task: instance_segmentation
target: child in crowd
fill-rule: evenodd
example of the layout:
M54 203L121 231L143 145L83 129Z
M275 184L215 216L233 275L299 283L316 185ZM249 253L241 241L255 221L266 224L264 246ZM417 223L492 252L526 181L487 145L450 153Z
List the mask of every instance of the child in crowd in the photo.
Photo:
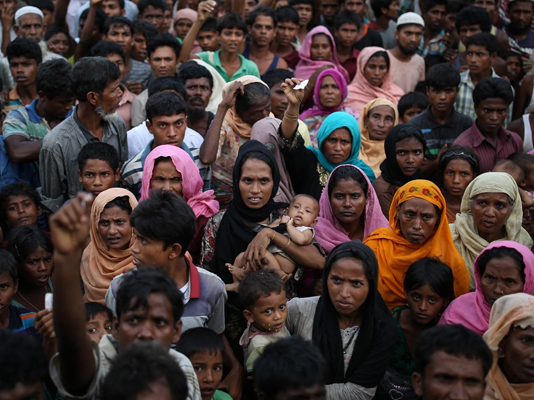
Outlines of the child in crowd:
M288 209L287 215L278 220L273 222L269 227L274 228L278 232L283 234L288 237L287 247L292 240L297 245L304 246L309 245L316 236L312 227L316 225L319 212L319 204L316 199L311 196L305 194L301 194L294 197ZM267 267L275 270L284 278L286 278L295 271L296 265L284 252L283 250L274 245L269 245L267 248L266 257L268 261ZM232 284L226 284L227 291L237 291L239 283L250 270L244 262L244 252L237 256L233 265L228 263L226 265L233 276L234 280Z
M108 189L113 188L120 178L119 157L116 149L109 144L101 142L88 142L81 150L78 156L78 161L79 171L78 169L79 182L82 183L86 192L92 193L95 198L102 192Z
M512 161L519 166L522 170L524 174L524 178L520 188L528 192L534 192L534 155L526 153L515 153L508 156L508 159Z
M399 101L398 105L399 119L399 124L404 124L408 123L411 119L418 115L425 110L426 110L429 105L429 101L427 96L420 92L409 92L402 96Z
M521 196L522 208L528 208L534 206L534 201L527 191L523 189L525 186L525 172L518 164L513 161L509 159L502 159L497 162L493 168L491 172L501 172L508 173L516 181Z
M41 214L40 198L38 192L28 184L23 182L18 182L5 186L0 192L0 209L4 224L3 225L4 228L11 229L26 225L33 225L37 224L38 218Z
M247 326L239 342L244 350L244 363L247 373L251 374L254 368L254 363L268 344L289 336L285 323L287 317L286 292L282 278L273 269L263 269L248 273L239 286L239 297L241 304L244 309L243 313L248 322Z
M213 331L207 328L201 327L188 330L181 335L180 340L176 346L176 350L188 357L194 367L199 383L202 400L231 400L231 396L223 391L217 389L223 377L223 362L225 354L225 347L223 339Z
M111 334L112 326L112 317L113 319L112 311L108 307L96 302L85 302L86 322L86 330L91 340L96 343L100 343L101 338L106 334Z
M198 33L196 38L200 47L201 47L202 51L209 51L214 52L220 49L219 33L217 29L217 20L213 17L208 17L202 25Z

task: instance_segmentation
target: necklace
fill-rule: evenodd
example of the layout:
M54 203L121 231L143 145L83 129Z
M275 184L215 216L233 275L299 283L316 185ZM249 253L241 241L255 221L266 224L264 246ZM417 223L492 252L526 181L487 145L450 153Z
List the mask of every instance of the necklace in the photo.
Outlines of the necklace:
M17 292L23 300L27 303L37 312L41 311L40 310L28 300L24 297L20 291ZM49 293L47 286L45 286L45 293Z

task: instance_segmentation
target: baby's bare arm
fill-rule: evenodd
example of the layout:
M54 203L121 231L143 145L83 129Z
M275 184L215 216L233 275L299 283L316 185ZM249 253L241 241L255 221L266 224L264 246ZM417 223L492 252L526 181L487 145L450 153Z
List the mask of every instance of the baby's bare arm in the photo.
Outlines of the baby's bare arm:
M296 244L302 246L308 245L312 242L313 238L313 234L311 229L306 230L302 232L298 230L293 224L292 219L287 225L287 231L289 235L291 240Z

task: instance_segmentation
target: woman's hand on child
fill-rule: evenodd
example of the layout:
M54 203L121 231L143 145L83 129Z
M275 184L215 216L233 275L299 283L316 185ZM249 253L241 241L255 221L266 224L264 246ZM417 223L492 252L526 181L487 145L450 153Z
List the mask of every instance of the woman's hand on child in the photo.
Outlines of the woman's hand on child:
M269 263L265 255L267 246L269 245L274 232L272 229L264 228L256 235L247 248L244 253L244 265L248 268L253 271L263 268L263 267Z

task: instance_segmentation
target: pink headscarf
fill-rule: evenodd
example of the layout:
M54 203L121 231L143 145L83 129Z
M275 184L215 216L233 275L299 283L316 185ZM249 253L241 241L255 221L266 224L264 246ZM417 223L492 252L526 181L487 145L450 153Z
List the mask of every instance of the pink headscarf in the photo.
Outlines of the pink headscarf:
M187 19L192 21L193 23L197 18L197 11L188 8L184 8L179 10L175 13L173 20L173 23L176 23L178 20L183 19Z
M182 196L187 203L193 210L197 218L201 216L209 218L219 211L219 203L214 198L214 194L213 189L202 193L203 182L198 169L191 157L185 151L178 147L170 145L160 145L150 152L145 161L143 171L142 184L140 192L141 196L140 201L149 198L150 183L153 173L155 162L159 157L170 157L177 170L182 176Z
M348 94L345 104L362 115L363 109L368 102L377 98L389 99L396 107L399 100L404 94L403 90L394 84L391 80L390 69L385 77L381 87L377 87L368 82L364 75L364 70L370 58L377 52L381 51L385 52L385 49L378 47L365 47L360 53L357 60L357 73L353 80L349 85L348 90Z
M347 83L349 80L347 71L343 68L338 58L335 41L329 30L323 26L317 26L306 35L303 41L299 54L300 60L296 66L294 74L296 78L303 79L308 79L320 68L326 65L334 65L336 69L342 73ZM313 37L318 34L323 34L328 36L332 45L332 52L331 59L327 61L317 61L311 60L311 49Z
M486 300L481 287L481 279L478 262L482 254L492 249L502 247L513 249L520 253L523 259L525 266L525 280L523 292L532 295L534 291L534 254L525 246L513 241L496 241L487 246L480 254L475 261L474 266L474 272L476 284L476 288L475 292L468 293L459 297L452 302L445 311L439 322L440 325L445 325L460 324L482 336L488 329L491 310L491 306Z
M340 165L333 170L329 177L324 190L319 200L320 210L317 224L314 228L317 241L322 245L326 253L330 253L334 247L344 242L350 241L348 234L342 227L333 213L328 193L328 189L329 183L336 170L342 167L349 167L354 168L359 171L366 180L368 185L367 198L367 203L365 211L364 239L368 236L375 230L382 227L389 227L388 221L383 214L379 202L377 195L371 183L364 172L359 168L352 165Z

